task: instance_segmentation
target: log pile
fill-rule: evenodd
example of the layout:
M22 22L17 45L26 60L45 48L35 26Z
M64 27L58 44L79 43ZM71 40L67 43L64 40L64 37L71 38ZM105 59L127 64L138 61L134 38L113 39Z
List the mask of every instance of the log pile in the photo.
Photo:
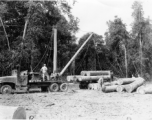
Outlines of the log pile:
M128 93L130 93L134 91L139 87L143 85L145 80L143 78L139 77L137 78L136 79L136 80L130 84L125 87L127 88L125 88Z
M117 92L121 93L122 92L126 92L131 93L137 90L141 92L142 91L143 93L143 86L141 89L140 86L142 86L144 84L145 80L143 78L139 77L135 78L121 78L116 81L111 82L107 82L103 83L102 87L102 91L106 93L109 92ZM150 88L148 88L146 89L145 87L144 91L146 94L146 90L152 93L152 87L150 91Z
M109 76L111 74L110 71L81 71L81 75L84 76Z
M81 71L81 75L72 75L74 76L70 75L72 76L67 76L67 81L70 81L68 82L73 81L79 81L77 82L86 81L96 81L97 82L102 76L103 79L110 80L111 78L111 72L109 71Z
M85 86L85 90L87 88L93 90L97 90L105 92L105 93L110 92L120 92L118 93L125 92L131 93L137 91L138 91L138 93L146 94L148 93L152 93L152 87L141 87L145 82L145 80L141 77L123 78L116 79L116 81L112 81L113 79L111 71L81 71L81 75L69 76L67 76L67 81L75 81L80 82L80 86L83 87Z

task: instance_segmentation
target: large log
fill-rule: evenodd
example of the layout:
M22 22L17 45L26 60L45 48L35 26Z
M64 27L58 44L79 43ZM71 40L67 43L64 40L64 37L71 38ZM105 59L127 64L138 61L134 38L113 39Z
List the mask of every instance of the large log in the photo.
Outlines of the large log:
M78 75L74 76L67 76L67 81L89 81L94 80L98 81L99 79L103 77L104 76L85 76ZM108 76L103 78L106 79L107 78L108 80L109 77Z
M134 91L139 87L143 85L145 81L143 78L139 77L138 78L134 78L135 80L135 81L128 85L127 84L125 88L128 93L130 93Z
M121 86L122 85L129 84L135 81L137 79L135 78L119 78L118 80Z
M109 71L81 71L81 75L84 76L102 76L100 75L105 76L109 76L110 77L111 76L111 72Z
M116 89L118 85L106 86L103 85L102 87L102 91L107 93L108 92L116 92Z
M23 107L19 107L7 106L0 106L0 120L9 119L26 119L26 113L24 108Z

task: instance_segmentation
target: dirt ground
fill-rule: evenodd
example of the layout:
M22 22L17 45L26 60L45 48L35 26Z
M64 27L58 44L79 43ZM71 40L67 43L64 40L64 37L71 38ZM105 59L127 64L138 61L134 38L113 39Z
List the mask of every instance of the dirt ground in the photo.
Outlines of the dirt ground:
M135 93L118 93L114 92L110 93L104 93L100 91L92 90L81 90L77 89L77 87L70 88L67 92L45 93L36 92L38 93L19 94L5 95L0 95L0 105L11 106L21 106L25 108L29 120L29 116L34 116L33 120L40 119L47 119L54 120L52 119L65 120L118 120L152 120L152 94L149 94L143 95Z

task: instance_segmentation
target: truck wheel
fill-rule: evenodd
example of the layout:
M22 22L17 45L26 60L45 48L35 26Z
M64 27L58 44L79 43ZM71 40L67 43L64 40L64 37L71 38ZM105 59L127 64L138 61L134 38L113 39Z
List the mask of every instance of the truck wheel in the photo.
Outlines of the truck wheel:
M67 83L63 83L60 85L60 89L62 92L66 92L68 89Z
M49 86L49 91L52 92L57 92L59 89L59 85L56 83L54 83Z
M3 85L0 90L2 94L11 94L12 92L12 87L9 85Z

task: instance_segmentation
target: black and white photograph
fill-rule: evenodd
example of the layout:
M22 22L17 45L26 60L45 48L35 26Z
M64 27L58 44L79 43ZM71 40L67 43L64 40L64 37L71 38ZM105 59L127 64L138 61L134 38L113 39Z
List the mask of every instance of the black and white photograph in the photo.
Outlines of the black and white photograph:
M11 120L15 119L28 120L152 120L152 0L0 0L0 120Z

